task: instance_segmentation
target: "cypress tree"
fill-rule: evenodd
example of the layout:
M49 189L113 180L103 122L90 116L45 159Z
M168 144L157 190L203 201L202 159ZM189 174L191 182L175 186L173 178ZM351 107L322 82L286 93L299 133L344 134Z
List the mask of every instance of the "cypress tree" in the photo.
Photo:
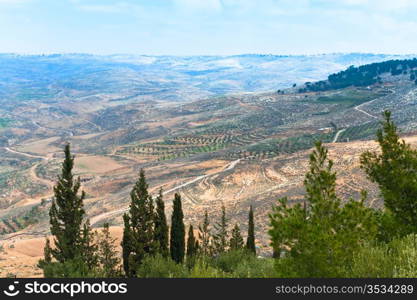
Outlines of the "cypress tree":
M51 250L52 256L59 262L65 262L74 259L82 254L84 247L83 243L85 240L83 237L83 218L85 214L83 206L83 202L85 195L83 190L79 196L78 193L80 186L80 178L74 179L72 172L74 164L74 157L71 155L69 143L64 148L65 158L62 167L62 173L58 178L57 184L54 188L54 197L49 214L50 216L51 232L54 237L55 248Z
M96 246L92 237L89 221L83 222L85 214L83 203L85 196L83 190L79 196L80 182L80 178L74 179L72 172L74 165L74 158L71 154L69 144L67 144L64 149L65 158L62 164L62 173L58 177L58 181L54 188L54 198L49 212L51 228L50 228L54 241L54 248L51 248L49 240L47 240L44 251L45 257L38 264L44 271L45 276L58 276L62 277L85 276L93 274L94 270L97 266ZM54 258L55 262L51 262Z
M215 224L216 233L213 238L214 242L214 245L216 254L220 254L226 251L228 239L227 224L228 221L226 217L226 210L223 204L222 208L222 212L221 219L219 223Z
M198 241L195 239L193 227L191 224L189 227L187 243L187 259L190 259L194 257L197 253L198 245Z
M242 236L241 235L240 229L237 223L236 223L233 229L232 228L230 243L230 250L239 250L243 249L244 245L244 241Z
M175 197L173 203L173 209L171 225L170 248L171 257L174 261L178 263L182 263L184 259L185 251L185 229L183 221L183 214L181 202L181 198L179 194L175 194Z
M121 243L122 249L122 253L123 269L126 276L132 276L134 275L130 272L129 261L130 254L132 253L132 234L130 222L130 218L128 214L124 214L123 216L124 226L123 235Z
M201 242L201 247L199 248L201 253L203 256L207 256L211 255L211 234L209 226L210 226L207 209L205 212L203 223L199 225L199 239Z
M154 254L155 250L154 233L154 213L153 200L148 191L148 185L146 181L144 170L140 169L139 178L135 184L130 194L131 200L128 218L125 217L125 227L124 232L128 235L123 237L122 246L128 248L123 250L124 269L128 271L127 276L134 277L142 261L146 254Z
M246 247L250 253L256 254L255 241L254 222L253 208L251 204L248 219L248 234L247 238Z
M168 227L165 213L165 209L162 192L162 189L160 189L158 197L156 199L156 203L155 226L155 234L154 238L158 245L158 250L163 257L169 257L168 241L169 235L168 231Z

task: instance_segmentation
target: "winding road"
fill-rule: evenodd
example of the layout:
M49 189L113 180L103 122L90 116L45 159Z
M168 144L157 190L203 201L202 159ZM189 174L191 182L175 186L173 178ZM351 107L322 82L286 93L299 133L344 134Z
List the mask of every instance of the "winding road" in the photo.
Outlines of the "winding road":
M336 143L341 133L342 133L347 129L342 129L338 131L334 137L333 141L332 142L332 143Z
M202 175L195 178L191 180L179 185L172 188L163 192L163 196L164 195L172 192L190 185L202 179L215 175L234 169L236 166L241 160L242 159L237 159L226 165L223 170L210 174ZM93 225L97 223L102 220L118 214L121 213L125 212L129 210L129 207L128 207L108 212L106 212L90 218L90 224Z

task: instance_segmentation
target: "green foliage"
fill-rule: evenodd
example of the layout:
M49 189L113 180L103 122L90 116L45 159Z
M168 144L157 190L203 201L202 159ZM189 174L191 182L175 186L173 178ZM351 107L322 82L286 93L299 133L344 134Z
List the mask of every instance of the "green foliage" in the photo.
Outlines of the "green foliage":
M364 202L366 196L364 193L360 201L351 200L343 206L335 193L336 183L336 175L332 170L333 162L327 158L327 151L318 141L316 148L310 156L310 169L306 176L304 183L307 192L303 206L299 203L290 207L286 198L280 199L278 205L273 208L273 212L270 216L271 228L269 232L274 252L279 257L286 253L285 257L277 260L277 269L281 276L288 277L296 276L305 277L336 277L343 276L343 267L351 265L353 258L353 253L368 240L372 240L376 234L376 221L372 210L365 207Z
M354 256L354 262L351 268L346 270L346 277L384 278L388 278L397 277L402 278L406 277L411 278L416 278L417 274L417 235L411 234L400 238L395 239L388 243L382 243L375 245L370 244L366 245L357 251Z
M54 237L54 241L55 247L52 251L54 258L59 262L64 262L67 260L71 260L82 254L83 248L83 227L82 223L85 212L83 206L83 201L85 197L85 193L83 191L79 197L78 193L80 186L80 178L74 180L72 172L74 164L74 157L71 156L69 143L65 147L65 158L62 167L62 173L58 178L58 182L54 189L54 197L50 211L50 216L51 232Z
M248 217L248 232L246 244L246 249L250 252L254 254L256 254L255 240L255 236L254 219L253 208L251 204Z
M210 226L207 209L205 212L203 223L199 225L199 238L201 246L199 249L202 256L209 256L212 254L212 250L211 239L212 241Z
M216 232L213 237L214 250L216 255L220 254L226 251L226 250L228 246L228 230L227 232L228 221L226 217L226 210L224 205L222 205L221 221L214 225Z
M165 212L165 207L162 193L162 189L160 189L158 196L156 199L156 206L154 232L154 238L158 245L158 250L164 257L168 257L169 253L168 245L168 241L169 237L168 228Z
M53 262L43 265L44 277L47 278L89 278L104 277L94 268L92 268L86 264L83 257L74 257L76 258L62 262Z
M244 243L243 238L241 235L239 225L236 223L233 229L232 228L231 236L229 244L230 246L230 250L240 250L244 248Z
M196 263L192 269L189 274L189 278L227 278L229 275L225 273L218 269L217 269L211 265L207 259L201 258L196 262Z
M170 245L170 249L171 257L174 261L178 263L182 263L184 259L185 253L185 228L183 220L184 216L183 214L180 195L176 193L173 203L173 209L171 225Z
M135 273L146 254L154 254L156 250L157 246L154 240L154 213L153 200L148 191L148 185L146 181L144 170L140 170L139 178L135 184L130 194L131 200L129 213L124 216L124 235L122 240L124 267L127 276L135 276Z
M64 148L65 158L62 167L62 174L58 178L58 182L54 189L54 197L49 214L50 216L51 232L54 237L54 248L51 248L48 238L44 251L44 259L40 261L38 265L42 268L46 277L71 277L75 274L90 274L97 266L97 257L96 253L97 247L94 242L89 222L83 222L84 213L83 202L85 195L83 191L79 197L78 193L80 186L80 178L74 180L72 172L74 164L74 159L71 155L69 143Z
M189 267L193 266L198 250L199 246L199 244L194 235L194 230L192 225L190 225L188 233L187 246L186 256L187 258L187 264Z
M299 89L300 92L313 91L323 91L331 89L338 89L353 86L368 86L382 81L380 75L386 73L391 73L391 75L399 75L403 73L403 71L417 67L417 59L413 59L397 60L392 60L364 65L357 67L351 66L345 70L334 74L329 75L327 80L319 81L312 84L307 82L305 88Z
M183 264L179 264L174 261L170 258L163 257L161 254L157 254L154 256L146 255L136 273L138 277L145 278L184 278L188 277L188 270Z
M110 236L109 224L105 223L101 232L98 233L97 238L98 263L102 271L103 276L112 278L121 276L120 268L119 270L120 261L115 245L116 239Z
M391 112L385 111L383 115L382 129L378 130L377 135L377 140L381 148L381 153L368 151L361 155L361 166L367 174L370 180L377 183L380 189L384 202L386 208L390 210L400 223L411 226L415 233L417 225L417 151L412 148L398 137L397 128L391 118Z

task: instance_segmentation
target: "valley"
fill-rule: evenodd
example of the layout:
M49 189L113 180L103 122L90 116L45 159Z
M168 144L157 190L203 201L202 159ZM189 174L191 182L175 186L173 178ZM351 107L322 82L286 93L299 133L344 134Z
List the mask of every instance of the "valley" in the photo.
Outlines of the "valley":
M384 73L381 80L370 85L351 85L336 89L309 90L304 75L314 82L327 76L321 71L302 73L297 69L302 63L312 68L324 59L286 57L281 64L298 59L291 82L275 80L271 86L264 84L248 89L249 68L243 68L238 79L243 88L213 89L209 83L220 84L223 70L203 71L202 64L231 64L231 58L224 59L202 58L187 65L188 78L172 73L170 84L164 85L167 79L159 75L158 85L146 76L156 76L157 68L152 64L140 67L144 74L141 83L131 64L136 57L122 58L112 61L91 62L88 56L88 66L93 69L79 77L71 73L85 63L85 58L70 57L71 64L59 57L53 58L63 74L48 73L57 66L44 69L47 80L43 77L13 82L13 76L0 78L3 88L0 97L0 120L8 120L0 124L0 242L6 251L28 259L24 267L14 267L22 275L38 275L31 260L38 259L43 236L49 234L48 211L53 194L53 187L61 166L63 145L70 142L75 158L75 174L81 177L82 188L86 193L85 207L93 227L98 228L108 221L116 237L120 238L121 217L128 208L130 191L141 168L145 169L151 192L155 195L162 187L169 216L175 191L182 195L185 223L197 226L206 209L213 223L219 216L222 204L226 207L231 224L240 223L244 233L249 204L254 206L257 231L257 244L266 256L270 251L268 236L268 214L278 198L287 196L293 204L301 200L304 193L302 185L311 148L316 140L322 140L328 148L338 174L338 193L343 199L358 198L362 188L368 191L368 205L375 207L381 206L377 188L367 180L359 167L359 156L364 151L377 148L374 138L382 111L389 108L407 142L417 147L417 85L410 78L413 68L397 74ZM239 57L240 64L259 63L260 57ZM374 63L375 58L354 57L336 71L343 70L349 63L367 59ZM1 277L10 271L0 255ZM266 57L270 64L279 65L279 58ZM233 64L227 72L239 73ZM28 58L31 68L41 68ZM175 97L168 96L173 90L172 85L176 87ZM328 64L337 58L327 57ZM166 65L169 58L160 58ZM22 86L28 86L24 95ZM274 85L276 89L268 91Z

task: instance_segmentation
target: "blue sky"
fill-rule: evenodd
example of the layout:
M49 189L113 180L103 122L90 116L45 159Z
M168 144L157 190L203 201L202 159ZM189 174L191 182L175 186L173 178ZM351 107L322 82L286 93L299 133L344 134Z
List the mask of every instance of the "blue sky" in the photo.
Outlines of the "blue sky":
M39 53L75 52L105 54L117 53L189 55L218 54L225 55L247 53L297 54L308 54L342 52L405 53L417 53L417 1L413 0L147 0L0 0L0 52Z

